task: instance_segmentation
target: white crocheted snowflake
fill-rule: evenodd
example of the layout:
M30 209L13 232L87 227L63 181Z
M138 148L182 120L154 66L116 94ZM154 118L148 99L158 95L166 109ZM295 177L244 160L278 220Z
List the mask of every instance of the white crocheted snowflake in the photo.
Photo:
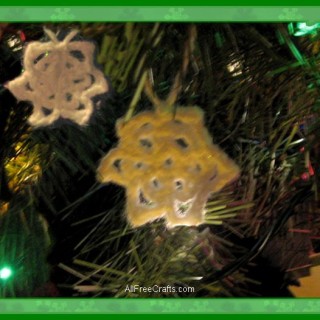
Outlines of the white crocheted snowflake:
M32 42L26 48L24 56L24 71L21 76L8 83L7 87L18 100L29 101L33 104L33 112L29 119L29 123L36 127L49 125L61 118L72 120L80 125L87 124L94 109L92 98L100 94L106 93L109 88L103 73L94 66L94 52L95 48L93 43L86 41L70 41L74 38L78 31L72 31L65 37L63 41L59 41L56 36L51 30L44 29L51 41L47 42Z

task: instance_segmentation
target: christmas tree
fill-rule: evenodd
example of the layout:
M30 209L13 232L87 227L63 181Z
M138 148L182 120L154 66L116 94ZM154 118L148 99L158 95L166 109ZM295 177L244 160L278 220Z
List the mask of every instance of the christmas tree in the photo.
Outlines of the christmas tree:
M264 24L61 23L57 24L1 24L0 29L0 231L0 292L2 297L32 296L147 297L289 296L288 284L297 284L300 277L307 274L319 249L318 165L319 157L319 72L320 42L318 24Z

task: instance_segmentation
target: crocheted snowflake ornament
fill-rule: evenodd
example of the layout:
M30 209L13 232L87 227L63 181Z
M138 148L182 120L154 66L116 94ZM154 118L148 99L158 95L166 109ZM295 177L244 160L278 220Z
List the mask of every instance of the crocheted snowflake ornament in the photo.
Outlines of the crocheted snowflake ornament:
M168 228L180 225L198 225L204 223L205 206L210 194L218 191L229 182L238 176L239 170L235 163L218 147L212 143L212 139L204 126L202 109L195 107L182 107L176 109L175 120L172 119L172 114L159 113L150 111L140 113L125 123L123 119L118 120L117 124L118 146L110 151L102 160L98 169L97 179L104 183L112 182L125 187L127 199L126 210L127 217L132 226L136 227L160 218L165 218Z
M24 55L24 71L22 75L7 84L7 87L18 100L30 101L33 105L33 112L29 119L29 123L36 127L49 125L60 118L68 119L73 121L82 126L87 123L94 109L92 98L100 94L106 93L109 89L108 84L102 72L95 67L94 62L94 52L95 48L93 44L87 41L71 41L77 33L77 31L72 31L65 37L63 41L59 41L56 36L51 30L44 29L51 41L47 42L32 42L26 48Z

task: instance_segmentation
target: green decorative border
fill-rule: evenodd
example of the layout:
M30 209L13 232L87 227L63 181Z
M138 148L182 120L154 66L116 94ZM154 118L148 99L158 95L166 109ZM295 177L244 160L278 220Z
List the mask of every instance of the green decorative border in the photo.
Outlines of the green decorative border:
M15 0L14 2L11 0L1 0L0 6L24 6L28 3L28 6L43 6L41 7L50 6L91 6L162 6L240 6L257 6L255 7L264 6L316 6L319 4L318 0L263 0L255 1L257 0L184 0L110 0L90 0L90 3L86 0L31 0L26 1L24 0Z
M135 21L144 22L154 21L162 22L265 22L320 21L320 6L303 6L295 5L294 1L287 1L288 5L277 5L275 1L269 1L269 5L261 1L260 5L234 6L226 1L217 1L225 6L195 6L181 5L176 1L163 1L166 5L151 6L145 5L133 5L125 6L119 2L117 6L73 6L70 1L63 1L64 5L46 6L28 6L13 4L0 7L0 22L40 22L47 21L60 22L64 21L121 22ZM18 299L0 299L0 313L11 319L21 315L29 315L34 319L43 314L47 317L62 318L73 315L79 319L84 314L93 317L105 314L155 314L172 314L183 314L185 319L191 314L202 314L202 318L213 313L222 319L229 319L228 315L243 315L247 319L256 314L266 316L272 314L273 318L284 314L309 316L320 313L320 299L259 299L235 298L222 299L216 298L206 299L202 298L196 299L86 299L79 298L67 299L56 298L52 299ZM310 1L306 1L305 5L310 5ZM199 5L205 1L198 1Z
M0 299L0 309L2 314L105 314L145 314L149 313L174 314L289 314L315 314L320 313L320 299L266 299L228 298L224 299L216 298L206 298L190 299L186 298L176 299L109 299L96 299L80 298L66 299L55 298L51 299Z
M128 320L128 316L132 320L153 320L164 319L168 320L168 317L177 320L194 320L198 318L208 320L243 320L241 319L248 320L278 320L278 319L282 320L283 318L293 320L318 320L318 315L279 314L271 315L264 314L264 315L259 314L251 315L244 315L232 314L228 315L222 314L217 314L213 315L207 314L196 315L192 314L153 314L151 318L149 314L114 314L109 318L113 319L121 319ZM50 320L54 320L58 319L69 320L73 319L78 320L83 320L87 319L92 320L104 320L108 319L109 315L87 314L45 314L47 315L39 314L31 314L27 315L17 314L11 315L4 315L3 318L12 320L17 319L44 320L42 319Z
M55 22L70 21L105 22L127 22L131 21L148 22L156 21L159 22L262 22L287 22L298 21L311 22L320 20L320 6L310 6L306 7L292 6L261 6L257 7L253 6L155 6L75 6L18 6L1 6L0 15L0 21L5 22L36 22L51 21Z

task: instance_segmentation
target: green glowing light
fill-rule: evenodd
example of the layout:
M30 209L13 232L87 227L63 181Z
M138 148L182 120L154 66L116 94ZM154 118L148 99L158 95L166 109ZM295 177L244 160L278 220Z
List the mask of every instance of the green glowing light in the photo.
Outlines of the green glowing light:
M291 34L292 34L295 36L302 36L310 34L315 34L317 33L319 28L320 28L320 23L312 23L314 24L304 22L301 22L297 23L290 23L288 27Z
M0 269L0 279L7 279L12 275L12 271L11 269L7 267L4 267Z

